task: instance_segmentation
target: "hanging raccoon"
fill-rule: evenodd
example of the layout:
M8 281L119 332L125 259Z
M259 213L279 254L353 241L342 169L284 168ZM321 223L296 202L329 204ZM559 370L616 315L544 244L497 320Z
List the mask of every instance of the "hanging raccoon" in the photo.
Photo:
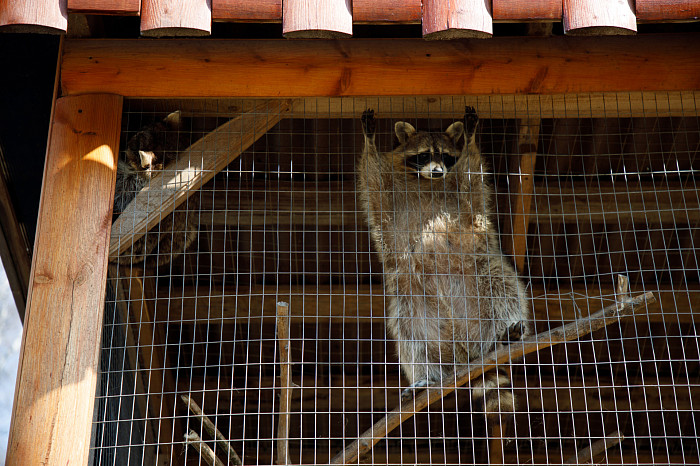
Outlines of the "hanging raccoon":
M452 123L444 133L421 132L405 121L395 123L395 132L400 144L393 152L380 153L375 144L376 121L372 110L366 110L361 118L365 142L358 169L361 195L373 241L383 263L385 288L388 296L388 332L397 341L398 356L403 372L413 388L425 385L439 385L453 381L455 372L468 363L493 349L498 342L516 340L531 332L526 292L513 267L501 252L496 229L491 221L493 192L485 165L475 141L478 116L473 108L467 106L464 120ZM514 400L511 390L499 390L511 384L508 375L488 373L484 379L472 384L472 397L484 400L485 411L498 422L496 413L514 411ZM407 389L403 397L413 393Z

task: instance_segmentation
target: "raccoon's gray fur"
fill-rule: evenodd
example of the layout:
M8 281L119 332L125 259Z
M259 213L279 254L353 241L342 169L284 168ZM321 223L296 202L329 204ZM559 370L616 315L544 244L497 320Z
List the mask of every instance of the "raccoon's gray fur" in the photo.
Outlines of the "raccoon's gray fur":
M492 350L498 341L517 339L532 332L525 287L517 277L514 267L501 253L497 231L491 220L493 192L484 161L475 142L475 132L479 117L471 107L467 107L464 121L455 122L443 133L418 132L407 122L396 122L395 129L400 145L390 153L379 153L375 144L375 122L373 110L364 111L362 122L365 143L358 169L361 196L374 244L383 262L385 287L388 297L387 322L388 332L397 342L398 356L403 372L412 386L453 382L455 372L471 361ZM509 376L494 371L472 385L474 398L483 399L486 413L512 412L515 407L511 391L503 388L510 384ZM459 142L465 133L465 143L460 146Z
M173 112L163 120L144 127L127 142L126 149L119 154L113 212L114 221L141 189L148 185L152 178L175 160L178 152L188 147L188 140L184 132L180 131L182 123L180 112ZM161 221L157 227L135 242L131 248L112 260L121 264L134 265L145 261L147 265L162 265L181 255L197 236L198 231L195 214L190 211L176 210ZM187 200L190 205L199 201L196 195Z

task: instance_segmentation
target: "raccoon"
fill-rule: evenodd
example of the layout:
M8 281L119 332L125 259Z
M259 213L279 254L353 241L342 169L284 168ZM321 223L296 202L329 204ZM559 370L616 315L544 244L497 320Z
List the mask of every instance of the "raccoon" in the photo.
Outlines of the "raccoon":
M125 150L121 151L118 161L113 212L113 221L117 218L141 189L148 185L151 179L175 160L178 153L188 147L189 138L185 132L181 131L183 122L180 112L176 110L161 121L157 121L144 127L127 141ZM131 248L118 257L109 259L115 263L132 265L142 263L150 266L166 264L183 253L195 239L198 233L195 214L184 210L176 210L160 222L157 231L150 232L135 242ZM197 196L192 196L188 202L191 205L198 202Z
M493 349L497 343L519 339L532 332L526 289L512 265L501 253L497 231L491 219L493 210L493 190L487 168L474 139L479 117L473 108L466 106L464 120L452 123L443 133L418 131L408 122L396 122L394 129L400 145L390 153L380 153L375 143L376 122L373 110L366 110L361 119L364 136L364 148L358 165L358 183L372 240L383 264L385 289L388 297L387 331L395 341L402 370L412 387L450 383L459 369ZM498 413L513 412L514 402L508 375L496 371L472 383L472 398L483 400L486 413L498 423ZM413 390L406 390L403 397L411 396Z

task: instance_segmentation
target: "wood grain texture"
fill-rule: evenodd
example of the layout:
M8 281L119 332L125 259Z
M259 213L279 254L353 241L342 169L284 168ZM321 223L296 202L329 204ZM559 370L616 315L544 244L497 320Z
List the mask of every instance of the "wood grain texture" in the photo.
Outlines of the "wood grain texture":
M140 12L141 0L67 0L67 7L69 12L74 13L80 13L106 15L138 15Z
M282 17L283 35L288 38L323 38L328 39L350 37L352 33L352 0L283 0L283 13Z
M353 22L357 24L420 24L422 19L422 5L421 0L353 0L352 4L353 12Z
M563 0L563 19L565 33L573 35L626 35L636 33L637 29L634 5L634 0Z
M490 2L482 0L423 0L423 36L427 39L485 38L491 37L493 33L491 10Z
M67 28L67 20L68 16L66 4L66 0L0 0L0 31L5 31L29 33L52 33L56 34L65 32Z
M289 101L266 101L243 113L205 136L180 154L176 163L166 168L163 173L153 178L148 186L138 193L113 224L109 249L110 255L117 255L128 249L149 230L156 225L204 184L237 157L276 124L289 107Z
M211 0L142 0L141 23L141 35L149 37L183 36L207 36L211 34L211 23L212 19Z
M212 17L214 21L262 22L282 22L282 0L257 0L253 1L247 0L212 0Z
M652 36L624 37L527 37L439 42L405 39L379 41L359 39L331 41L235 40L210 40L203 42L188 40L66 40L61 75L62 90L67 94L106 92L132 97L289 97L438 95L539 94L644 91L683 91L700 89L700 42L695 34L656 34ZM640 71L654 69L653 73Z
M506 21L510 22L531 21L560 21L562 17L562 0L541 0L537 1L527 0L492 0L493 18L494 21Z
M48 464L86 464L91 434L102 324L108 246L119 140L122 98L114 95L91 95L61 98L56 103L52 120L40 205L28 300L7 457L7 465Z
M660 22L683 21L697 21L700 17L700 0L636 0L636 14L638 22Z

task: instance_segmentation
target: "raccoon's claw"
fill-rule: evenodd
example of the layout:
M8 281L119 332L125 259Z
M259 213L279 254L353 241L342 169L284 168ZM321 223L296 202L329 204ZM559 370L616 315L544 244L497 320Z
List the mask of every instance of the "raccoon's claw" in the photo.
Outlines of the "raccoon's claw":
M374 135L376 128L376 121L374 118L374 110L368 109L363 112L361 119L363 131L365 135L370 136Z
M472 136L476 130L477 125L479 120L478 114L474 108L470 106L466 106L465 109L464 122L465 128L465 132L468 137Z
M523 322L518 322L511 325L504 333L501 337L500 341L507 343L521 340L525 332L525 326Z
M402 403L410 400L414 398L415 393L418 389L428 387L430 382L427 380L421 380L414 383L402 391L401 396L401 401Z

